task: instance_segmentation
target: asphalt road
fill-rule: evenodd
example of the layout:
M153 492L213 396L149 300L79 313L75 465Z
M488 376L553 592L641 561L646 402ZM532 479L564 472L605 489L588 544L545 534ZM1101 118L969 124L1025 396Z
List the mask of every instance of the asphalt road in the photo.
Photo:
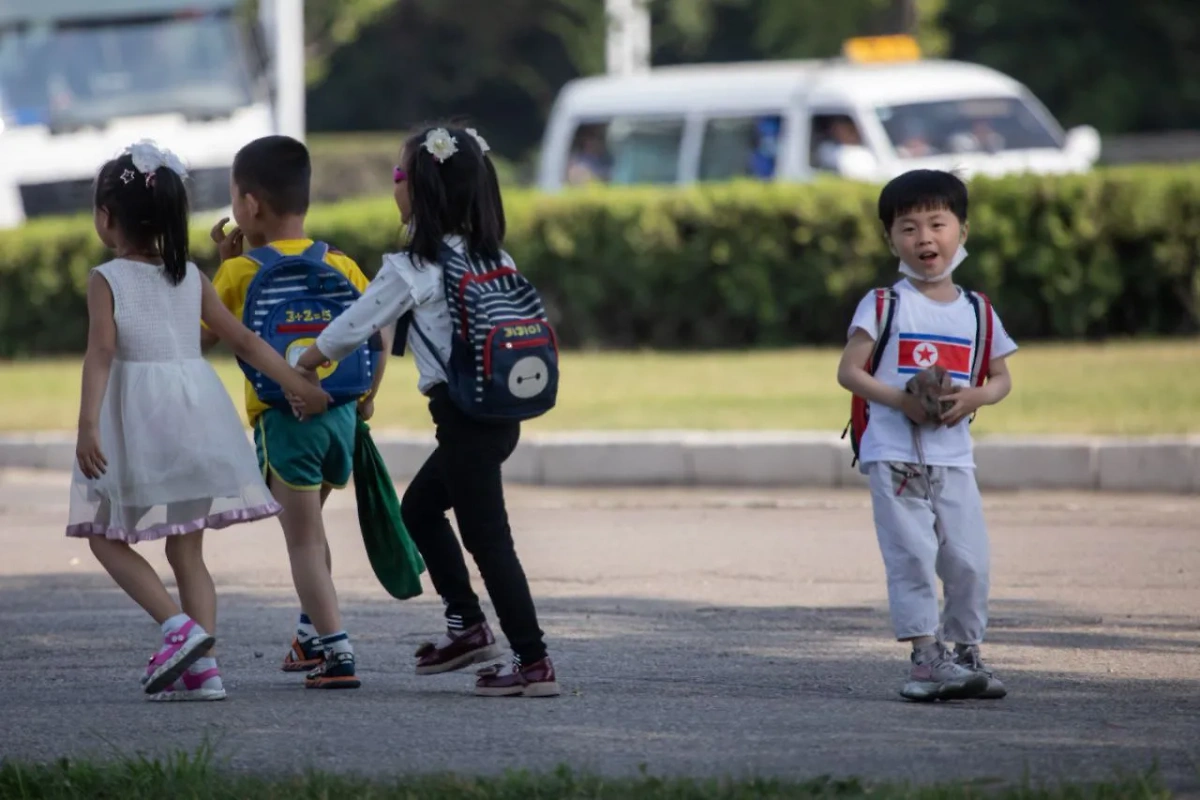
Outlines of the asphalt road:
M314 768L361 773L551 769L560 764L617 775L647 769L654 774L814 776L828 774L899 780L1104 778L1155 763L1176 788L1200 791L1200 497L1029 494L986 497L993 544L993 619L985 654L1010 686L1008 699L923 706L904 703L896 693L906 673L906 651L889 639L885 587L866 494L860 492L572 491L513 489L509 502L519 547L566 694L551 700L475 698L470 673L421 678L412 674L412 650L440 629L440 604L430 593L400 604L375 585L358 537L352 492L335 497L329 515L337 580L365 686L356 692L314 692L278 669L296 612L281 535L274 521L208 534L209 561L221 595L219 646L229 700L216 704L145 703L137 679L157 641L157 627L100 572L84 542L64 539L66 479L62 474L6 473L0 476L0 710L0 755L27 759L169 752L210 743L229 768L280 772ZM143 549L167 574L161 544Z

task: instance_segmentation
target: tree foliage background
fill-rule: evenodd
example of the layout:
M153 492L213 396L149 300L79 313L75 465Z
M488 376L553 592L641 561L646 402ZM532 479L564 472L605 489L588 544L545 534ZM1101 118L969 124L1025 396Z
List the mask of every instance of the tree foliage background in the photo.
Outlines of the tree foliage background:
M1026 84L1066 126L1088 122L1107 134L1200 128L1200 17L1192 0L906 0L652 0L654 64L834 56L847 36L897 31L906 11L914 16L912 28L926 53L982 63L1000 69ZM520 160L537 148L547 113L560 86L576 76L601 72L604 67L605 0L306 0L309 65L309 127L315 131L397 130L468 111L501 154Z

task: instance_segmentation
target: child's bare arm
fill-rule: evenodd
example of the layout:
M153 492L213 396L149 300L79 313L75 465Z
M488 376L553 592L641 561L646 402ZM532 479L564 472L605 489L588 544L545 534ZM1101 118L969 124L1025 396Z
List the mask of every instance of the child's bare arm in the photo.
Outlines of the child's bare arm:
M304 402L304 412L310 415L324 412L328 406L329 397L321 388L306 380L263 340L242 324L223 304L207 276L202 276L203 286L201 317L213 333L228 345L235 355L260 370L278 383L289 394L300 397Z
M991 359L989 364L988 381L981 387L963 387L945 396L944 400L953 402L953 406L942 415L942 422L948 426L952 426L971 415L980 407L1000 403L1012 390L1012 380L1005 357Z
M87 301L89 317L88 344L83 366L81 397L78 425L77 457L82 471L87 478L96 478L103 474L107 465L101 449L99 434L99 417L117 348L117 332L114 314L112 289L102 275L95 273L90 276L87 291Z
M914 422L921 423L927 419L918 398L900 388L889 386L868 373L864 367L870 359L874 345L874 341L869 334L861 329L856 329L844 350L838 370L838 381L841 386L856 395L869 401L901 410Z

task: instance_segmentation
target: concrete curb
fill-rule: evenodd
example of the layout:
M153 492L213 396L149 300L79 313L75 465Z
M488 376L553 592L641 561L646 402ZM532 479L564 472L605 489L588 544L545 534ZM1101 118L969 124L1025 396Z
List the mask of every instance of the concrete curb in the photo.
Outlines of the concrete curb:
M850 446L837 435L817 432L745 432L641 431L633 432L585 432L527 435L505 466L505 479L514 483L553 486L695 486L844 488L866 485L865 477L850 467ZM1036 489L1176 493L1200 493L1200 435L1176 437L1135 438L982 438L975 443L978 475L982 489L1011 490ZM0 468L70 470L74 462L74 436L65 432L0 437ZM375 441L396 481L408 481L435 446L431 435L375 431Z

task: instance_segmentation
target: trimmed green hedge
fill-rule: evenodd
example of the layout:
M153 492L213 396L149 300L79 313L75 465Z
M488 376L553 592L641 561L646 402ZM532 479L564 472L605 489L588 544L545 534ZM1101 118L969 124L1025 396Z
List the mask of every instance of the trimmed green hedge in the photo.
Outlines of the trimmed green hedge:
M510 221L509 251L544 294L565 343L576 346L694 348L841 343L855 303L867 289L895 279L895 265L880 236L874 212L877 187L830 180L810 185L727 184L686 189L601 189L551 196L513 190L505 198ZM961 282L990 293L1010 332L1019 340L1194 333L1200 323L1200 167L1104 169L1088 175L1057 178L1028 177L972 181L970 257L957 274ZM85 283L88 269L107 258L87 219L43 221L0 235L0 356L81 351L86 339ZM352 254L370 274L400 237L398 218L390 200L371 200L314 208L309 233ZM194 258L209 271L216 265L205 225L194 232Z

